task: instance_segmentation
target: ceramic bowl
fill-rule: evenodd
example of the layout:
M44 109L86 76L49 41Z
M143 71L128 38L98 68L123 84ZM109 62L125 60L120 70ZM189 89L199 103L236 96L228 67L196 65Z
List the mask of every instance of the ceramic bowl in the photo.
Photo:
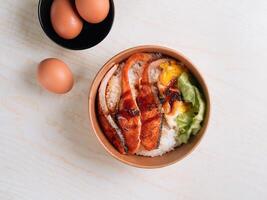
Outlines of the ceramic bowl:
M38 9L38 16L40 24L43 30L50 39L57 44L65 48L73 50L81 50L90 48L96 45L102 41L107 36L111 29L113 24L115 12L113 0L110 0L110 9L108 15L105 19L105 20L100 23L96 24L91 24L83 20L83 28L81 32L76 38L68 40L60 37L53 29L50 17L50 11L53 0L39 0Z
M152 45L147 45L145 46L140 46L132 48L125 50L111 58L100 70L97 74L91 86L89 94L89 115L90 123L97 138L100 143L109 154L118 160L129 165L142 168L157 168L167 166L174 163L179 161L182 159L195 149L203 137L205 132L208 125L209 118L210 114L210 99L207 86L204 81L203 77L197 69L186 57L174 50L165 47ZM140 52L158 52L174 58L183 62L187 67L199 83L201 88L203 92L206 103L206 109L205 118L203 122L203 126L196 136L191 137L188 143L181 146L172 151L165 154L161 156L153 157L148 157L133 155L123 155L118 152L107 139L101 128L99 123L97 117L96 97L98 92L98 88L100 84L102 79L109 70L114 64L119 63L127 58L131 55Z

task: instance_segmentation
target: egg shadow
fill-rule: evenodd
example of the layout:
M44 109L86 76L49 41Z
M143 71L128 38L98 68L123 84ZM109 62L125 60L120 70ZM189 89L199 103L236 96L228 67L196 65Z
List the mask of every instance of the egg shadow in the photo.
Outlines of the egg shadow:
M17 85L18 83L20 87L20 90L22 90L27 94L36 94L40 95L41 94L43 89L40 86L37 80L36 76L38 63L32 60L29 60L24 63L23 63L20 71L18 72L20 76L19 80L16 81Z
M75 84L71 91L66 94L59 95L48 92L40 86L36 78L37 63L31 60L24 63L20 72L20 81L19 79L20 89L26 94L41 98L47 98L51 101L51 96L60 103L60 113L54 116L50 116L50 119L58 124L60 137L63 140L57 140L52 143L54 145L64 145L62 147L64 154L69 151L72 157L64 156L68 162L76 165L86 170L89 167L97 168L99 172L108 170L109 171L118 172L122 165L108 154L100 144L94 134L89 122L88 111L88 95L90 86L93 80L88 74L89 69L84 67L79 66L75 73Z

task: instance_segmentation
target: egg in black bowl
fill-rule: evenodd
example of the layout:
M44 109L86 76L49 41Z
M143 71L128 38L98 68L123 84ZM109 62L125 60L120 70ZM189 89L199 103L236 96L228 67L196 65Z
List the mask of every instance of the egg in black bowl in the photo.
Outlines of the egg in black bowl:
M81 50L90 48L96 45L102 41L107 36L111 29L113 24L114 18L114 12L115 12L113 0L109 0L109 11L107 16L102 22L94 24L93 23L89 23L81 18L83 25L82 29L78 36L72 39L65 39L59 36L55 31L52 25L50 14L53 0L39 0L38 11L38 16L40 24L43 30L50 39L62 47L74 50ZM75 3L72 1L73 5Z

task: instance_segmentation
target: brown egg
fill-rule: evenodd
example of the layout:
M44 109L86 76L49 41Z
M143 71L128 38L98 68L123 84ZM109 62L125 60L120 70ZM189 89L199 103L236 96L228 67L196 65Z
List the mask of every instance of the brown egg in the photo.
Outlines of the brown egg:
M73 86L73 78L72 73L66 64L62 61L58 59L54 58L49 58L47 59L46 59L41 62L40 63L38 67L38 74L37 72L38 79L41 85L48 90L55 93L62 94L67 92L71 90Z
M61 37L65 39L72 39L78 36L82 29L83 25L82 19L79 16L75 8L72 4L70 0L54 0L52 4L50 12L51 22L54 29L57 34Z
M78 11L81 17L85 20L90 23L99 23L103 21L107 16L109 12L110 4L109 5L109 0L75 0L75 4Z

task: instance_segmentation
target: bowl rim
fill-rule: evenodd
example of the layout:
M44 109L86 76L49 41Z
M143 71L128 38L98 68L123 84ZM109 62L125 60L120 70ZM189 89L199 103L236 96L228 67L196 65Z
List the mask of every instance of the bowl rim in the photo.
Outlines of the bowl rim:
M38 20L41 27L46 36L54 43L63 48L70 50L78 51L85 50L92 48L96 46L105 40L110 33L111 30L113 26L115 18L115 7L114 0L109 0L113 11L112 12L112 20L109 27L108 31L104 37L103 37L101 41L92 46L88 46L88 45L81 47L77 48L73 48L65 46L61 44L52 38L49 33L46 29L41 16L41 6L44 0L38 0L38 7L37 5L38 13ZM84 22L82 23L88 23L83 20ZM78 34L77 38L79 36Z
M139 168L148 169L152 169L165 167L171 165L180 161L193 152L199 144L205 135L209 125L211 109L211 100L209 90L200 70L191 62L191 60L178 51L171 48L160 45L146 44L148 45L142 45L136 46L123 50L116 54L112 57L106 62L104 64L98 71L93 80L89 88L88 101L88 111L89 121L93 130L94 134L97 138L99 142L106 151L113 157L117 160L127 165ZM204 120L206 121L205 126L202 126L201 129L203 133L193 146L187 152L177 159L170 162L165 163L156 165L144 165L133 163L129 161L123 159L114 154L102 141L99 135L100 133L97 133L95 125L92 114L93 114L95 105L95 99L92 99L94 93L93 88L95 87L96 81L99 77L101 73L105 70L107 66L112 66L115 64L114 60L127 53L134 51L141 51L145 53L146 49L155 49L155 52L160 51L167 51L177 55L182 58L191 65L192 68L198 73L202 83L200 85L203 91L206 91L204 96L206 101L207 107ZM101 79L97 87L98 88L103 78L108 71L112 67L110 67L104 75L99 79ZM176 151L179 147L173 150ZM104 135L103 131L100 132ZM98 122L97 120L97 124L99 124ZM97 95L97 90L96 93ZM166 154L162 155L163 156Z

